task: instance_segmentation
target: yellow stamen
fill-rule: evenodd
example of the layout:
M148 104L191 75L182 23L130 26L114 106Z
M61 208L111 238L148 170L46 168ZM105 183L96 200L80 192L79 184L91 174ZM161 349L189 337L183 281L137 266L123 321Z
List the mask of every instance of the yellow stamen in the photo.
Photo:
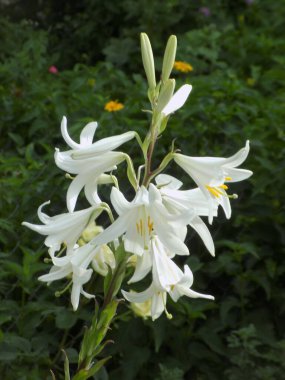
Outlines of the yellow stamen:
M139 225L140 224L136 223L136 224L137 233L141 232L139 230Z
M143 226L142 219L140 219L140 233L142 237L143 235Z
M150 218L150 216L148 216L148 228L149 236L151 234L153 227L153 223Z
M225 177L225 181L231 181L232 179L232 177Z
M206 186L207 190L214 196L218 198L221 196L219 195L223 195L222 193L215 188L208 186Z
M224 184L222 185L220 185L219 188L226 190L228 190L228 186Z

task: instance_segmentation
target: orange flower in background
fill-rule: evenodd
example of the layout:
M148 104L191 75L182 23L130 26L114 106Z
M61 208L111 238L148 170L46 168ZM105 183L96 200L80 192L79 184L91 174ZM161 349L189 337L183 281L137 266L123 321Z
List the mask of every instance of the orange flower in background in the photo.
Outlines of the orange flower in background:
M178 71L182 71L180 72L186 73L190 72L194 70L192 66L192 65L189 64L189 63L181 61L176 61L175 60L173 68L177 70Z
M106 103L104 109L109 112L115 112L120 110L124 108L124 105L116 100L114 101L110 101Z

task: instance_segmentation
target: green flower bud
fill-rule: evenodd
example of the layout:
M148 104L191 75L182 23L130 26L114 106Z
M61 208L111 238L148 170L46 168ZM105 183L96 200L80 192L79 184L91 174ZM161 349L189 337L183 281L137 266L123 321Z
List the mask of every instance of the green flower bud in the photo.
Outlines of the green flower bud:
M167 43L163 60L162 74L161 77L163 82L166 82L167 79L169 79L175 60L177 44L177 39L175 35L171 35L173 36L170 36Z
M140 38L141 36L141 48L143 65L145 70L148 82L149 88L150 90L154 90L156 86L156 84L154 62L153 54L150 42L148 37L146 33L141 33Z
M168 79L163 86L158 98L157 109L156 107L157 112L161 112L166 105L167 105L171 98L172 98L175 87L175 79Z

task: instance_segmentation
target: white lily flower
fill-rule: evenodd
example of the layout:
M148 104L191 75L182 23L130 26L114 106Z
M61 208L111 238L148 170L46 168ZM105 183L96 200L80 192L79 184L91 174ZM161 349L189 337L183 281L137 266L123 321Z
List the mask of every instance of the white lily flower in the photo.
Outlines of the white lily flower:
M144 291L139 293L122 291L124 298L130 302L135 303L143 303L151 299L151 315L153 320L157 319L161 315L164 310L168 318L172 317L168 312L166 308L167 294L168 292L175 303L181 296L185 295L191 298L204 298L214 300L214 297L210 295L201 294L190 289L193 283L193 276L192 272L186 264L184 267L184 273L179 269L181 273L181 278L179 282L175 284L170 287L169 292L162 289L153 281L151 285Z
M231 214L231 208L229 200L229 197L226 192L228 186L224 183L229 183L241 181L250 177L253 173L249 170L236 168L243 163L247 157L249 152L249 141L247 141L245 147L241 149L234 155L228 158L212 157L191 157L175 153L174 158L177 164L191 176L209 201L220 204L224 210L227 218L230 218ZM212 207L210 207L209 221L212 222L213 216ZM235 195L230 197L236 197Z
M149 249L151 237L156 234L164 246L171 251L175 251L176 254L185 255L189 254L188 248L181 239L177 231L184 223L185 215L171 215L163 204L159 190L151 183L148 191L144 186L140 187L133 201L129 203L118 189L113 188L111 192L111 200L114 207L119 216L117 220L111 225L101 234L92 241L93 244L104 244L114 240L120 236L124 235L124 244L125 250L140 256Z
M145 277L149 272L152 268L153 281L157 284L157 286L162 289L169 290L172 285L180 281L182 272L179 268L171 259L175 254L168 252L161 242L158 237L154 235L151 239L150 243L150 247L149 251L145 251L143 255L138 257L135 270L133 275L128 282L130 284L138 281Z
M51 217L42 212L42 207L50 203L49 201L42 204L38 209L38 216L43 225L39 225L25 222L21 224L37 232L42 235L46 235L45 244L49 249L49 253L55 265L59 265L67 260L66 257L55 258L55 252L59 251L63 243L66 247L68 256L71 253L77 241L84 230L92 220L96 219L102 213L102 208L95 206L82 210L71 213L65 213Z
M82 294L88 298L94 298L94 296L88 293L83 290L83 285L89 281L93 272L92 269L87 269L89 265L98 252L99 247L95 247L89 244L73 249L73 252L66 256L66 260L59 263L51 268L49 273L41 276L39 278L40 281L46 282L50 283L50 282L62 279L69 276L72 276L72 284L71 301L74 311L77 310L79 302L80 294Z
M201 216L217 215L217 204L209 203L199 188L197 189L183 191L179 190L183 183L177 179L169 175L163 174L159 174L155 179L161 193L164 204L171 213L176 214L184 210L188 210L188 218L187 222L200 236L209 252L213 257L215 254L215 249L212 237L206 225L200 217ZM210 211L210 206L213 209Z
M157 319L164 311L170 316L166 309L167 292L156 287L154 282L144 291L139 293L133 292L128 292L121 290L122 293L125 299L132 303L137 303L135 304L144 303L150 300L151 304L151 308L150 312L153 321Z
M161 112L165 115L163 116L167 116L172 113L173 113L182 107L185 103L192 89L192 86L188 84L185 84L175 93L167 104L163 109Z
M186 296L192 298L204 298L212 300L215 298L211 295L207 295L193 291L191 288L192 287L194 278L193 279L193 274L189 266L185 265L184 268L184 274L182 278L179 283L178 283L170 289L169 294L175 303L182 296Z
M104 173L112 170L125 159L125 154L121 152L113 152L117 147L130 140L135 136L135 132L130 131L123 134L102 139L94 143L92 143L97 126L96 122L88 123L83 129L80 135L80 144L77 143L72 140L67 131L67 122L66 117L63 117L61 125L62 136L66 142L72 149L65 152L61 152L57 148L55 154L55 161L58 167L67 172L73 174L77 174L69 187L67 194L67 206L69 211L73 212L80 191L84 188L87 199L93 204L97 202L97 185L100 180L100 175Z

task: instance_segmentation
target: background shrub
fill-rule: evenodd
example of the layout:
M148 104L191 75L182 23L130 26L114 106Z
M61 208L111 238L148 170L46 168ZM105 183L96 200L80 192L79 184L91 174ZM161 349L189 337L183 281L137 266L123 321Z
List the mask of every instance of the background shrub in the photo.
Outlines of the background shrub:
M164 317L153 323L135 317L124 304L109 337L117 342L108 348L114 359L96 379L181 380L243 379L245 374L253 380L281 380L284 372L284 294L282 280L285 269L284 258L284 137L285 103L284 84L285 42L283 36L284 2L242 1L165 1L163 8L159 2L122 0L118 2L83 1L77 2L14 1L0 5L6 16L0 19L1 48L0 53L0 149L1 185L0 214L0 297L0 368L3 379L31 380L48 379L51 367L61 380L62 361L60 348L66 348L71 362L75 362L84 324L89 322L94 305L83 300L81 309L75 313L71 310L68 293L56 299L53 292L59 287L41 285L36 278L49 267L43 260L46 254L43 239L20 225L23 220L36 221L36 207L50 198L48 213L52 215L63 211L63 196L67 181L53 163L54 146L64 148L59 129L61 117L67 115L72 136L78 137L82 126L93 119L99 121L98 138L133 129L144 135L147 127L147 117L141 110L147 108L146 85L140 60L138 33L145 30L150 36L159 67L168 34L177 33L179 46L177 59L189 62L195 70L188 74L173 71L178 85L187 82L193 84L193 91L186 106L170 120L168 129L159 141L155 159L159 162L177 136L176 146L191 155L230 155L244 145L246 139L251 140L251 152L245 166L255 172L248 182L232 186L231 191L240 193L239 199L232 202L234 215L228 223L222 213L211 228L216 244L217 256L215 260L209 257L201 242L194 233L188 239L192 254L186 261L195 273L195 288L215 295L216 302L182 299L168 308L175 317L171 322ZM107 113L103 107L110 99L118 99L126 107L117 113ZM169 170L191 186L189 179L173 164ZM130 144L126 146L137 165L140 161L137 149ZM56 75L48 71L53 64L59 69Z

